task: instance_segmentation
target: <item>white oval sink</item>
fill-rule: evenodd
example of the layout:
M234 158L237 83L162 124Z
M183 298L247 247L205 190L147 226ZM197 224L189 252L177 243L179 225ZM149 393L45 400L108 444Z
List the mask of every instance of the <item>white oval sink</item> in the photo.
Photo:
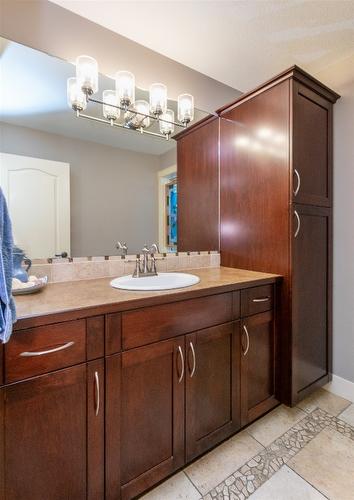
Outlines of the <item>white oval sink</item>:
M199 277L192 274L182 273L160 273L156 276L134 278L130 275L120 277L113 279L110 283L112 287L125 290L146 291L151 291L175 289L191 286L199 283L200 279Z

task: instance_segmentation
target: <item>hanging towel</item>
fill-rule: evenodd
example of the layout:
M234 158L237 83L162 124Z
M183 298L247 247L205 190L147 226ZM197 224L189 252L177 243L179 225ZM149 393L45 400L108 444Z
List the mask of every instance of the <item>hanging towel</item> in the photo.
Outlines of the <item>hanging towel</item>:
M13 253L13 242L11 222L9 216L6 201L0 186L0 340L4 343L8 341L12 332L12 326L16 319L16 313L14 301L12 295Z

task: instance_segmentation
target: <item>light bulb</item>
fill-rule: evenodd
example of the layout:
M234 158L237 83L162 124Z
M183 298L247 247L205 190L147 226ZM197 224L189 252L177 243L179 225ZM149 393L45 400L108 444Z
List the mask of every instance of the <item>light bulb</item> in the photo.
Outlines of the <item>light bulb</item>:
M98 65L96 60L89 56L83 55L76 58L76 75L79 84L83 92L87 95L91 95L98 91Z
M119 100L121 106L127 107L134 103L135 99L135 77L131 72L127 71L118 71L115 76L116 86L116 90Z
M174 129L174 124L170 122L174 122L174 111L170 109L167 109L165 113L163 113L160 117L159 126L160 124L160 132L165 135L168 136L173 133ZM163 121L163 120L167 120L168 121Z
M82 111L86 109L87 104L86 95L82 92L81 87L78 82L76 77L72 77L67 80L67 98L68 104L73 110L78 111Z
M185 125L192 121L194 117L194 99L192 95L188 94L182 94L178 96L178 120Z
M164 84L158 83L153 83L150 87L149 91L150 99L150 112L155 115L160 115L166 112L167 106L167 88Z
M109 120L116 120L120 115L120 109L114 106L118 106L118 98L115 90L105 90L102 95L103 105L103 116Z
M137 100L134 105L131 111L135 111L134 113L128 111L126 114L126 122L129 127L134 129L145 128L149 127L150 123L150 118L144 115L149 114L149 103L144 100Z

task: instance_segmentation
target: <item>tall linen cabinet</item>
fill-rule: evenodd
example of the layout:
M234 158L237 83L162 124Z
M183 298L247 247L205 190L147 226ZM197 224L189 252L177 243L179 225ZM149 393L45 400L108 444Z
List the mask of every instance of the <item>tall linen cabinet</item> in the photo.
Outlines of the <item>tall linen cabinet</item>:
M278 303L280 314L278 320L280 344L275 346L277 359L278 398L291 406L330 380L332 363L331 344L332 324L332 107L339 96L299 68L293 67L253 91L243 95L235 102L219 110L220 170L220 240L221 262L223 266L278 273L284 276Z

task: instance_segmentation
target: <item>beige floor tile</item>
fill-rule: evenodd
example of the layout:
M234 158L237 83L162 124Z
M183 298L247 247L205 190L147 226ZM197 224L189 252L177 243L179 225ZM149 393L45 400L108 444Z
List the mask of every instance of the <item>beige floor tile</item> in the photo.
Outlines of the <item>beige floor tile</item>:
M142 497L142 499L147 500L198 500L202 498L200 494L183 472L180 472L163 483Z
M185 469L186 473L200 492L204 495L234 472L252 457L261 451L263 447L244 431L230 439Z
M354 441L340 434L333 429L328 428L324 430L306 446L292 459L288 462L288 466L293 469L307 481L332 500L353 500L354 496Z
M267 446L277 438L283 434L297 422L306 416L303 411L297 408L291 408L281 405L274 410L247 428L247 432L263 445Z
M350 406L345 409L342 413L340 413L338 417L348 423L352 426L354 426L354 404L351 404Z
M347 407L350 403L350 401L338 396L323 389L320 389L314 393L306 398L297 405L300 408L308 412L312 411L317 407L318 407L326 411L332 415L336 416Z
M326 500L326 497L324 496L293 471L286 466L283 467L256 491L251 497L252 500Z

